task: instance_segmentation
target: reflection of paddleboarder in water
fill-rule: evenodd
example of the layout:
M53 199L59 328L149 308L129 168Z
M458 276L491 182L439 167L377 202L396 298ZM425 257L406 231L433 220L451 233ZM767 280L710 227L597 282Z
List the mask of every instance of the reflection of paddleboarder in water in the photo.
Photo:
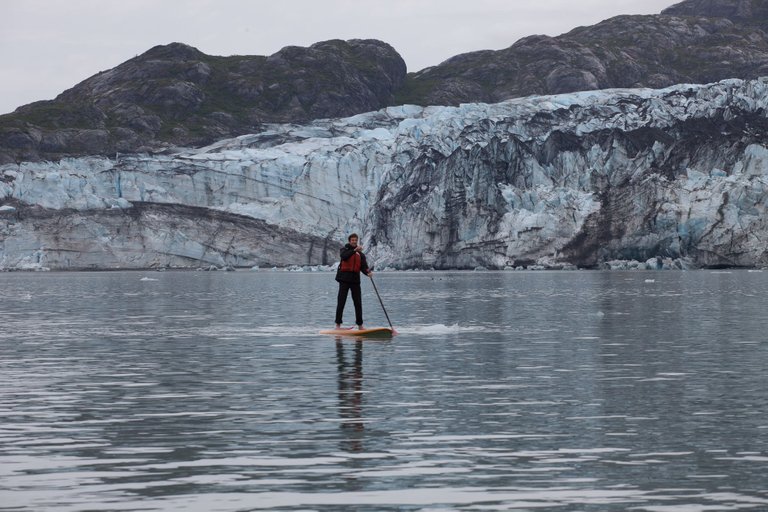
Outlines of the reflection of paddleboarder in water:
M348 242L340 251L341 261L336 276L336 280L339 284L335 322L337 329L341 328L343 313L349 291L351 291L355 310L356 322L358 329L363 330L363 319L360 277L361 272L371 278L373 273L369 268L362 247L359 243L359 236L353 232L348 238Z
M341 425L342 431L348 434L349 439L343 448L355 452L362 452L362 438L364 427L362 420L362 383L363 375L362 371L363 345L362 340L355 343L353 364L348 364L345 358L342 340L337 340L336 345L338 372L339 414L342 420Z

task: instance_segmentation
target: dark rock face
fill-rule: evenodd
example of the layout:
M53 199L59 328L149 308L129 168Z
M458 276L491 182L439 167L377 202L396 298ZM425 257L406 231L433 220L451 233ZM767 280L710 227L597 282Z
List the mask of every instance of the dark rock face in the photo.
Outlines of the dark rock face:
M764 0L687 0L663 10L662 14L677 16L701 16L726 18L741 24L756 25L764 29L768 26L768 3Z
M377 109L394 102L394 91L404 83L406 64L391 46L376 40L334 40L315 44L308 48L288 47L269 57L253 56L213 57L180 43L157 47L115 68L95 75L50 101L32 103L0 118L0 163L44 159L57 159L63 156L156 150L168 145L199 146L227 137L258 131L262 123L307 121L316 118L344 116Z
M474 52L454 57L439 65L410 75L397 98L400 103L433 104L456 104L475 101L496 102L515 97L621 87L664 87L680 83L709 83L728 78L753 78L768 74L768 37L764 31L768 25L768 0L689 0L665 10L662 15L642 16L619 16L588 27L580 27L558 37L532 36L522 39L505 50Z

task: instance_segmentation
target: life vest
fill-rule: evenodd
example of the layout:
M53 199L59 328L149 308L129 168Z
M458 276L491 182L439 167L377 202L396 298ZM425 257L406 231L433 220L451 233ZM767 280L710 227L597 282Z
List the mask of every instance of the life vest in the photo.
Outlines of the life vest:
M361 261L362 263L361 255L356 251L351 257L346 260L342 260L340 264L339 270L343 272L361 272Z

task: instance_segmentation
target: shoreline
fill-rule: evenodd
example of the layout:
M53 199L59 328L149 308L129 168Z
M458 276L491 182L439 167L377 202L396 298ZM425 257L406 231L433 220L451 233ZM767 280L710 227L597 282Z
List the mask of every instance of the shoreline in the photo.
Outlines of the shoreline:
M215 268L189 267L160 267L88 268L0 268L0 274L5 273L9 274L20 273L24 274L37 273L105 273L128 272L138 273L157 272L177 272L182 273L215 272L228 273L232 272L267 273L317 273L330 274L336 272L336 268L319 269L313 266L293 266L256 268L248 267L219 267ZM617 272L640 273L672 272L733 271L762 272L768 267L723 266L680 268L648 268L632 267L610 268L601 266L596 268L552 268L548 267L536 268L511 268L499 269L479 268L421 269L417 268L405 269L387 268L373 271L377 273L502 273L555 272L559 273L586 272Z

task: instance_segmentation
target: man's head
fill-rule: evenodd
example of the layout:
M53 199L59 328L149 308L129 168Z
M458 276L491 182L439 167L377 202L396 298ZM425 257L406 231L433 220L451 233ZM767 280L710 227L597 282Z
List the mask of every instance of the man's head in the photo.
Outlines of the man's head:
M358 243L359 239L358 235L356 233L353 233L348 237L348 241L351 246L356 247Z

